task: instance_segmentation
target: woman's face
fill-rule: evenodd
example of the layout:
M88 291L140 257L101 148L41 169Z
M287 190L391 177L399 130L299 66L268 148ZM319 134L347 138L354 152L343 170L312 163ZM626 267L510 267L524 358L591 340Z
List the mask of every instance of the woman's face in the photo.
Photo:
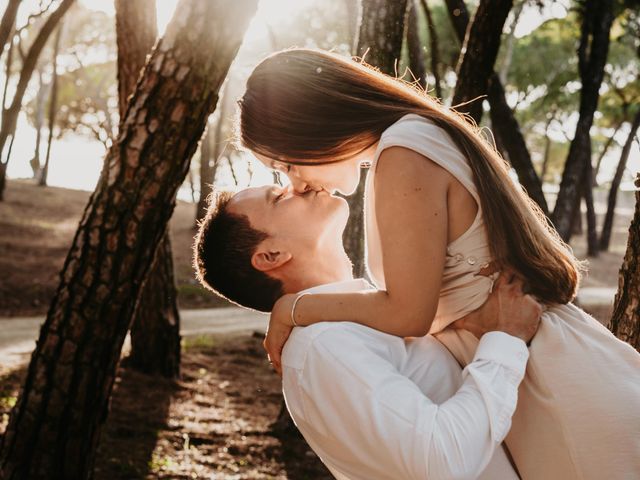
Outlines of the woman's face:
M290 179L293 188L299 193L303 193L308 190L320 191L325 190L332 194L338 192L344 195L351 195L357 188L360 178L361 165L372 161L377 144L360 153L343 161L328 164L314 165L293 165L258 154L254 155L267 167L283 173Z

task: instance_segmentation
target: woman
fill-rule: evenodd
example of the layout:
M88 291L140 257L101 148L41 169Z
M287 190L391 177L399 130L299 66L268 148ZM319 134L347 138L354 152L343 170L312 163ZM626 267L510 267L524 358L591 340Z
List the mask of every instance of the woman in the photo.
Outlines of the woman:
M547 306L539 330L531 344L531 356L507 444L523 479L623 479L640 477L640 355L571 302L578 286L580 265L533 202L511 181L505 163L472 124L413 86L387 76L371 68L329 52L295 49L273 54L258 65L248 79L246 92L239 102L239 141L266 165L287 174L297 192L322 189L350 195L357 187L361 163L371 161L365 196L367 268L378 290L345 294L285 295L274 307L265 345L277 369L280 353L293 324L304 326L320 321L353 321L397 336L417 336L434 333L464 366L471 360L478 340L471 333L451 326L464 327L464 318L485 302L492 286L494 275L485 275L508 264L526 278L532 293Z

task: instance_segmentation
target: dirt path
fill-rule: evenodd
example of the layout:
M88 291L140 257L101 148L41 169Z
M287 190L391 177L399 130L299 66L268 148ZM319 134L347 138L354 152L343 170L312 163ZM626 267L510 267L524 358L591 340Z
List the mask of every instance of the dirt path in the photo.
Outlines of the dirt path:
M239 333L257 330L265 332L268 321L268 316L235 307L209 309L191 309L181 310L181 336L193 336L212 333ZM39 330L44 317L24 317L0 318L0 372L12 369L28 362L29 357L35 346L35 341L38 336ZM585 287L580 290L576 303L600 320L605 323L616 292L615 288L591 287ZM123 349L126 354L130 347L129 335L127 336Z
M193 309L181 310L181 336L194 336L212 333L237 333L255 331L265 331L268 323L268 316L235 307L207 309ZM12 369L28 362L30 355L34 348L44 317L38 316L36 317L24 317L0 318L0 372ZM126 353L130 347L129 335L127 336L123 349Z

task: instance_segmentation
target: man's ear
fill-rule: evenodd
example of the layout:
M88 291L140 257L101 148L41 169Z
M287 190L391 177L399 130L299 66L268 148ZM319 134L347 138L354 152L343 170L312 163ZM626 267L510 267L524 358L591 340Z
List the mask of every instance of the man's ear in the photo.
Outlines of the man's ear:
M252 255L251 262L253 267L257 270L263 272L268 272L284 265L292 259L292 255L290 252L269 250L258 250Z

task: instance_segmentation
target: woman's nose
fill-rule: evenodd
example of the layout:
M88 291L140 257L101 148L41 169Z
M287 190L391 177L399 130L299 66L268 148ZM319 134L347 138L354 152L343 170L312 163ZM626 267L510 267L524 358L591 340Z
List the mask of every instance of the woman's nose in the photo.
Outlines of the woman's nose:
M311 189L310 185L306 182L300 178L293 175L289 177L291 182L291 185L296 193L298 194L302 194L306 192Z

